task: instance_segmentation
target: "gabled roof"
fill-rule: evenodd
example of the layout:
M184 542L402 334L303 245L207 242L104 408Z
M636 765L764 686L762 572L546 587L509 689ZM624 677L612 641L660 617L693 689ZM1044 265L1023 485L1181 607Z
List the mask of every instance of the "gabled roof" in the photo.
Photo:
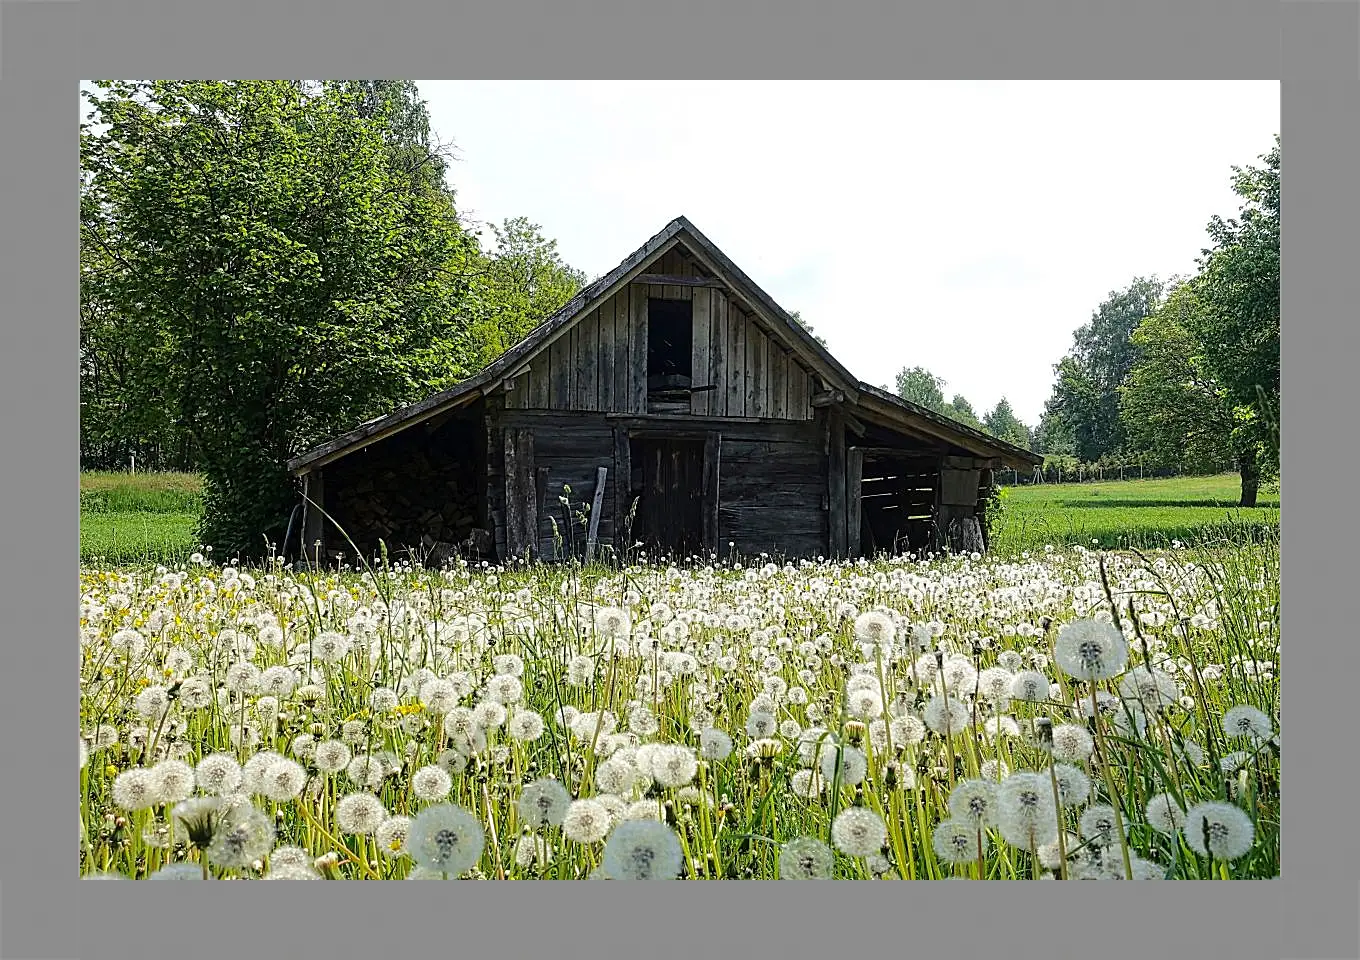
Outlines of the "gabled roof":
M764 320L830 384L845 393L847 401L858 404L860 393L886 407L889 419L898 421L910 432L922 433L1023 468L1042 461L1040 457L892 395L854 377L809 333L682 215L674 220L605 275L584 287L577 295L479 373L425 399L376 418L311 449L288 462L288 469L295 474L305 473L358 448L476 399L526 363L562 330L612 296L670 248L682 242L702 264L759 312Z

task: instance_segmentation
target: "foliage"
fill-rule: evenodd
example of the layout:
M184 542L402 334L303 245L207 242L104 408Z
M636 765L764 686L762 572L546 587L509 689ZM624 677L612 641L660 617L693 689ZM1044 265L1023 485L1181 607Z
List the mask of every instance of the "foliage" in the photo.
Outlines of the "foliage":
M1178 465L1193 471L1218 466L1232 459L1233 409L1224 389L1206 368L1202 345L1190 331L1198 325L1194 315L1205 311L1191 284L1178 284L1156 312L1141 322L1131 338L1140 354L1121 390L1122 415L1133 448L1146 452L1154 463Z
M982 429L1000 439L1022 448L1029 448L1031 441L1031 432L1015 414L1007 399L1003 396L993 409L982 418Z
M126 367L123 399L129 408L163 411L189 436L206 481L202 540L233 551L259 552L267 535L277 540L296 496L284 462L308 445L466 374L459 352L466 335L462 304L478 248L459 223L449 195L434 185L427 168L435 149L424 142L397 90L285 81L107 81L88 96L93 121L82 126L82 248L88 250L88 300L115 324ZM394 143L393 121L415 138Z
M896 392L898 396L908 401L942 414L947 406L943 392L947 382L920 366L908 369L904 368L896 376Z
M949 418L978 430L983 430L983 425L971 404L962 394L955 394L953 398L939 411Z
M1242 503L1253 501L1261 478L1272 476L1279 469L1280 349L1280 141L1277 135L1273 149L1261 158L1262 166L1234 167L1233 188L1242 201L1237 219L1212 218L1208 230L1213 246L1204 251L1200 273L1194 280L1195 293L1205 308L1185 315L1186 328L1199 344L1205 368L1223 388L1234 412L1231 445L1242 466Z
M1124 290L1111 292L1087 323L1074 332L1071 350L1055 367L1056 382L1045 412L1046 436L1070 437L1074 454L1083 460L1094 461L1108 453L1121 450L1125 444L1125 428L1120 416L1118 388L1124 383L1138 353L1130 337L1141 321L1156 310L1164 287L1157 279L1137 278Z
M476 314L469 331L469 349L464 359L469 366L480 369L520 341L536 326L567 303L585 283L585 275L562 261L555 241L541 236L541 227L521 217L510 219L492 227L495 239L495 250L487 255L472 290L470 310Z

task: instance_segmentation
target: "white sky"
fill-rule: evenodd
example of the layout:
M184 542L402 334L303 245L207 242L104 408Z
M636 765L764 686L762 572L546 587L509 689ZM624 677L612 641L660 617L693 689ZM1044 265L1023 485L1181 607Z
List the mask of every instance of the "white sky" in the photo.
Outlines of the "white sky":
M593 278L607 271L677 215L685 215L788 311L799 310L852 374L890 388L899 369L921 364L946 380L946 397L961 391L981 414L1005 394L1023 421L1034 425L1052 388L1052 367L1105 296L1140 275L1189 274L1206 240L1205 227L1212 214L1234 215L1238 201L1230 188L1231 166L1250 164L1269 149L1280 124L1278 82L751 83L717 82L420 82L435 132L459 157L449 174L464 213L487 223L524 215L557 240L564 259Z

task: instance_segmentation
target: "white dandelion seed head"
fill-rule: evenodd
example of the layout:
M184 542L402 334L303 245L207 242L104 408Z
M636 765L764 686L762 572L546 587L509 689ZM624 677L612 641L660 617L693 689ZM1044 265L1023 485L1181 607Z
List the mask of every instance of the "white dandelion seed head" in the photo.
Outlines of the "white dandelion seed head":
M352 758L351 750L345 743L339 740L326 740L317 744L313 753L313 761L321 772L328 774L334 774L347 768Z
M565 786L556 779L548 778L541 778L530 783L524 787L517 803L517 809L520 819L531 829L561 826L571 804L571 797Z
M1225 732L1229 737L1244 737L1253 743L1263 743L1271 739L1274 733L1274 726L1270 716L1257 708L1249 705L1238 705L1227 709L1222 718L1222 725Z
M175 803L188 798L194 789L196 781L194 769L184 762L175 758L159 761L151 770L152 788L160 803Z
M611 818L609 812L597 799L583 798L571 802L561 823L564 835L571 841L581 844L597 843L605 838L611 825Z
M1054 643L1054 656L1059 668L1073 678L1086 681L1097 681L1113 678L1123 672L1128 660L1128 644L1123 634L1110 623L1100 619L1091 618L1071 622L1060 627Z
M932 846L938 858L948 863L955 864L973 862L977 860L979 853L979 829L973 821L951 820L942 821L934 830L932 836ZM981 831L982 853L984 857L990 850L990 840L986 832Z
M1033 849L1053 841L1057 834L1057 812L1048 778L1034 772L1024 771L1011 774L997 786L997 814L995 822L1002 836L1010 845L1023 849Z
M206 852L208 860L225 868L240 869L251 866L267 854L272 847L275 839L275 830L272 820L262 811L246 803L238 803L224 808L221 819Z
M862 782L867 775L868 764L865 754L857 748L849 745L839 746L832 744L827 746L820 752L819 767L822 777L828 783L834 783L838 765L841 785L853 786Z
M1146 821L1152 829L1165 836L1172 836L1185 824L1185 812L1172 794L1165 792L1152 796L1147 802L1144 810Z
M1095 804L1086 808L1079 819L1080 834L1094 846L1109 847L1119 842L1119 832L1116 828L1114 807L1106 804Z
M159 802L155 787L155 781L149 769L143 768L133 768L116 775L112 785L112 799L115 806L124 810L135 811L149 808Z
M924 722L930 729L941 736L952 737L964 733L968 726L970 718L968 709L959 697L952 695L938 695L930 698L923 711Z
M485 847L485 832L483 826L470 811L452 804L442 804L426 808L414 817L408 827L406 848L417 865L434 873L456 877L467 873L479 860Z
M734 746L732 739L725 731L713 727L709 727L700 732L699 739L699 753L705 759L715 761L725 760L732 753Z
M383 820L374 832L374 837L379 851L385 859L394 859L404 854L411 821L411 818L403 815L395 815Z
M335 809L335 822L342 833L354 835L372 835L388 815L381 801L371 793L359 792L346 795L337 802Z
M1014 699L1029 702L1040 702L1049 698L1051 682L1045 674L1035 670L1029 670L1016 673L1011 682L1010 696Z
M745 727L747 735L753 739L761 739L773 736L777 731L778 723L774 713L760 711L750 713Z
M996 805L996 784L986 779L977 778L960 780L949 793L948 804L950 818L954 821L975 827L988 825L994 820Z
M428 765L420 768L412 774L410 784L412 793L418 800L428 803L440 802L446 799L452 787L452 779L447 771L436 765Z
M778 869L780 879L801 880L831 879L834 871L834 856L832 850L823 842L811 837L799 837L784 843L780 849Z
M509 736L517 741L526 743L536 741L544 734L546 727L543 719L540 714L530 710L516 710L507 722L507 732Z
M849 807L838 814L832 824L831 834L834 845L844 854L854 857L866 857L881 850L887 839L887 828L882 818L872 811L862 807Z
M208 794L221 795L234 793L242 786L244 778L242 767L233 756L223 753L215 753L201 759L195 770L195 781L199 790Z
M1091 735L1084 727L1074 724L1059 724L1052 727L1052 743L1051 752L1055 761L1067 763L1084 763L1089 759L1094 749L1094 741Z
M1227 861L1238 859L1248 853L1253 845L1255 830L1251 818L1240 808L1232 804L1217 802L1203 802L1186 809L1182 833L1188 846L1197 854Z
M693 750L686 746L678 744L665 744L652 754L650 772L655 781L663 787L674 789L689 784L698 773L698 760Z
M1052 775L1057 785L1059 804L1064 807L1077 806L1086 802L1090 798L1091 781L1084 771L1075 766L1065 763L1054 763Z
M613 828L606 841L602 857L602 866L612 880L652 880L677 879L684 864L683 851L678 837L670 827L660 821L648 820L626 820Z

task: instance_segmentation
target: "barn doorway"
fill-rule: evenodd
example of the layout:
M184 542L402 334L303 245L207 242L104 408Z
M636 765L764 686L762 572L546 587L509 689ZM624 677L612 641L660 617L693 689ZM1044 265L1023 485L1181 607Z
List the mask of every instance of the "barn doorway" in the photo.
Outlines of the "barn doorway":
M699 553L703 548L704 465L705 441L700 438L632 438L630 456L635 475L635 488L638 492L636 539L642 543L650 556L685 557Z

